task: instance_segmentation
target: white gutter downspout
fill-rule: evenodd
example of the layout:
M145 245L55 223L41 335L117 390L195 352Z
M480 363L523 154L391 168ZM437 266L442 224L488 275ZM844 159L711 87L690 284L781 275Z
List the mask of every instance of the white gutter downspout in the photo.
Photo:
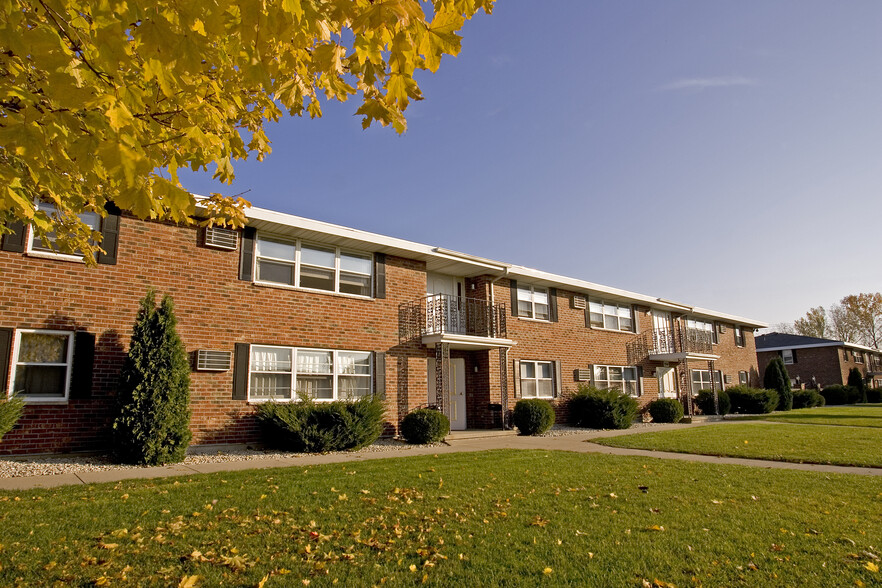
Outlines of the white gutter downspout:
M494 286L497 281L503 278L508 276L510 268L506 266L503 270L503 274L493 279L489 282L491 290L490 291L490 301L491 305L495 304L495 291Z

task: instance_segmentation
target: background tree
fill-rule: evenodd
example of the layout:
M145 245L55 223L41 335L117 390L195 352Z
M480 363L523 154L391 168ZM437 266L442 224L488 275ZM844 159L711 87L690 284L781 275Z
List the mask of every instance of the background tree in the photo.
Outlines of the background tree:
M164 296L160 305L156 308L154 291L150 290L141 302L128 353L121 374L121 381L117 396L116 417L113 424L114 452L119 460L128 463L151 465L179 462L183 459L191 438L189 427L189 382L190 367L184 346L177 333L172 301L168 295Z
M777 410L787 411L792 409L793 397L790 382L790 378L782 359L778 356L769 361L764 372L764 388L774 390L778 393L779 399Z
M442 55L457 55L461 45L457 32L479 9L489 13L495 0L254 0L94 2L90 0L12 0L0 3L0 230L14 222L31 223L40 237L54 231L61 251L82 251L89 263L101 237L77 217L88 210L103 215L108 200L142 218L189 222L197 207L194 198L179 185L177 169L213 169L214 177L229 184L234 178L233 161L255 155L259 161L271 151L264 123L277 120L284 114L318 117L322 114L320 99L344 101L357 94L363 128L376 121L401 133L406 127L404 112L411 100L423 98L413 74L419 70L437 71ZM214 195L203 204L210 219L241 225L245 200ZM35 208L37 199L54 204L58 212L51 216Z
M820 306L811 309L807 312L805 317L798 319L794 322L794 329L796 333L800 335L821 338L826 338L828 331L826 313L824 307Z
M858 330L853 317L843 305L839 304L835 304L830 307L828 315L829 316L830 334L837 340L848 342L856 342Z
M882 293L864 293L846 296L841 300L841 304L855 331L854 335L858 343L878 349L882 338Z
M797 334L793 324L784 322L772 325L771 330L774 332L785 334Z

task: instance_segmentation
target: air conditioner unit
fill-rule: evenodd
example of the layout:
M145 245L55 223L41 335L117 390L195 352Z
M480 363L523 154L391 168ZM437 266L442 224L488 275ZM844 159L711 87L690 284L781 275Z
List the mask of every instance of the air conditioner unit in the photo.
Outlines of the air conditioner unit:
M575 381L585 382L590 381L591 375L591 369L575 369L574 372L574 377Z
M232 361L232 352L228 351L204 350L197 350L197 355L196 368L200 371L227 371L231 369Z
M211 247L228 250L235 250L237 247L238 235L237 231L231 229L220 227L213 227L205 227L204 241L206 246Z
M574 309L585 309L587 306L587 302L586 297L579 295L574 295L572 300L572 304Z

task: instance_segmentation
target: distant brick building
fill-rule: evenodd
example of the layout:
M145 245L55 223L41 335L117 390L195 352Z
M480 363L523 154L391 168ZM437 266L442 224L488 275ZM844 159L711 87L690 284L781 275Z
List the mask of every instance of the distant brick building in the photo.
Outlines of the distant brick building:
M191 422L194 444L248 443L259 439L254 407L265 401L295 401L301 393L320 400L352 398L374 393L386 398L386 432L394 435L403 416L419 406L434 405L445 411L455 429L501 427L519 397L548 398L564 417L565 397L581 383L624 389L643 405L660 396L685 399L697 389L759 382L753 333L762 322L438 248L253 207L245 230L209 229L140 220L119 211L89 221L104 234L104 253L92 269L75 256L57 254L34 240L27 226L16 226L0 245L0 389L17 392L28 402L23 419L0 443L0 453L31 453L105 449L118 376L141 298L150 287L174 297L179 333L192 357Z
M770 333L755 337L759 370L763 370L770 360L777 356L782 358L792 380L811 387L814 381L820 387L837 384L846 384L850 370L855 367L861 372L869 387L882 387L882 351L864 346L835 340L778 333Z

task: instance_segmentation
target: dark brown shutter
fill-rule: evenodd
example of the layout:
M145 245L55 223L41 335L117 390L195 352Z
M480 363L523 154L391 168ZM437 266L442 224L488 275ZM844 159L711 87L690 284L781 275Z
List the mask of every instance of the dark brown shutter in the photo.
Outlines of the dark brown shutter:
M520 380L520 361L516 360L513 360L513 372L514 378L513 397L516 399L520 398L521 391Z
M11 357L10 358L12 345L13 329L9 328L0 328L0 392L5 392L7 387Z
M791 349L792 357L792 363L795 364L797 363L797 350L793 349L792 351Z
M105 207L107 214L103 220L101 229L102 235L102 239L101 246L104 252L98 252L97 263L101 264L116 265L117 261L118 243L120 224L120 210L114 205L110 203Z
M642 396L642 388L643 370L643 366L636 366L636 370L637 374L636 373L637 380L636 384L637 390L637 397Z
M517 317L518 315L518 305L517 284L517 280L510 280L511 307L511 315Z
M77 331L74 336L74 345L73 364L70 391L70 398L88 398L92 396L93 373L95 346L95 335L85 331Z
M252 227L245 227L242 232L242 244L240 254L239 280L252 281L254 276L253 265L254 267L254 251L256 230Z
M3 235L0 247L3 251L15 252L20 253L24 252L25 244L26 228L24 224L20 222L13 222L6 225L12 232Z
M552 361L553 373L553 397L557 398L562 395L562 385L561 362L556 360Z
M374 394L381 398L385 396L386 380L386 374L385 370L386 366L386 354L383 352L373 352L374 366Z
M249 374L250 352L250 344L244 343L236 343L234 355L233 382L232 400L247 400L247 387Z
M549 307L549 320L552 322L557 322L558 320L557 289L552 287L548 289Z
M381 253L376 253L374 256L374 297L382 299L386 298L386 266L385 262L386 258L385 254Z

